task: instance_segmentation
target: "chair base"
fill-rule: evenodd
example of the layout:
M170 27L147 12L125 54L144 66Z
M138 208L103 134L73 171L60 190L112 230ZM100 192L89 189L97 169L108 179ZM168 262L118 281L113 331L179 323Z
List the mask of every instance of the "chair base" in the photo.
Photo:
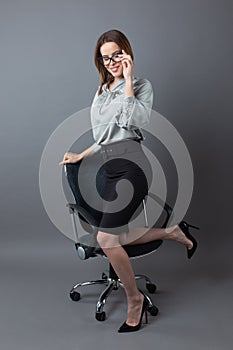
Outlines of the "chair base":
M70 298L74 301L80 300L80 293L76 291L80 287L92 285L102 284L106 285L106 287L99 297L96 306L96 319L99 321L104 321L106 316L103 310L107 299L110 295L113 290L118 290L119 287L124 288L122 283L116 274L110 263L109 264L109 273L108 277L104 272L102 275L102 279L92 281L88 281L80 283L74 285L70 292ZM150 293L154 293L156 291L156 287L147 276L143 275L135 275L135 280L143 279L145 280L147 289ZM147 294L146 296L148 303L148 310L152 316L156 316L160 310L156 307L153 303L150 297Z

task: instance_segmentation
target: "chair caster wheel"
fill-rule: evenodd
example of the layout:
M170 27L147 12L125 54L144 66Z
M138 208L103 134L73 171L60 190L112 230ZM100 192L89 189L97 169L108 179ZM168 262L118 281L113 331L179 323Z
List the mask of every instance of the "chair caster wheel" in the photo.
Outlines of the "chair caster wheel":
M106 317L106 313L104 311L102 312L96 312L95 316L96 318L96 320L101 321L105 321Z
M155 292L157 288L155 284L149 283L151 284L146 284L146 289L147 287L148 292L152 294L155 293Z
M70 298L74 301L79 301L80 299L80 293L75 291L71 291L73 292L70 292Z
M158 314L159 310L156 306L153 305L152 307L148 308L148 312L153 316L156 316Z

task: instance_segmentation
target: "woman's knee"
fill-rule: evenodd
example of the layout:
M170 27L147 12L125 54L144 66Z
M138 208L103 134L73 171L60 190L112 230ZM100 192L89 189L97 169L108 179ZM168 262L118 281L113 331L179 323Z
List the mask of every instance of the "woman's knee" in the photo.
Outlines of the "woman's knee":
M119 236L112 234L101 231L99 231L97 235L97 240L101 248L113 248L121 245L119 241Z

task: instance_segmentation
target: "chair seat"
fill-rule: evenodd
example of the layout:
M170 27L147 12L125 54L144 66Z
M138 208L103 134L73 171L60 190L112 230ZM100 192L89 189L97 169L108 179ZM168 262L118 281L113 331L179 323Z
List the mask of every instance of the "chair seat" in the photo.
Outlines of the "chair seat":
M161 245L163 241L161 240L156 240L154 241L142 244L134 245L127 245L123 246L123 247L127 253L130 258L137 257L147 254L148 254L156 250ZM106 256L102 249L97 247L94 252L103 256Z
M123 247L127 253L129 257L138 257L143 255L148 254L158 249L163 242L162 240L155 240L150 242L142 244L134 245L123 245ZM94 241L94 239L93 235L92 235L86 234L88 235L83 235L80 240L80 243L87 246L94 246L96 247L93 252L94 256L95 254L97 255L106 256L106 255L97 242Z

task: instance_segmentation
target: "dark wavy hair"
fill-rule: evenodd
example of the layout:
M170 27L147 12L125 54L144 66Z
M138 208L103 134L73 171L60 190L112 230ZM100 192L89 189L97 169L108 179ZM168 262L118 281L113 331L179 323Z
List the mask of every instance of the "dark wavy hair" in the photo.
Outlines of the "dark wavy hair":
M103 44L107 42L115 42L122 49L133 58L131 59L134 60L134 57L132 49L128 39L127 38L123 33L118 30L114 29L103 33L99 38L96 45L94 56L94 60L95 66L96 66L100 76L100 87L98 93L99 96L102 92L102 87L106 82L107 84L107 88L109 88L110 83L113 82L114 78L112 74L102 65L98 59L101 55L100 49Z

